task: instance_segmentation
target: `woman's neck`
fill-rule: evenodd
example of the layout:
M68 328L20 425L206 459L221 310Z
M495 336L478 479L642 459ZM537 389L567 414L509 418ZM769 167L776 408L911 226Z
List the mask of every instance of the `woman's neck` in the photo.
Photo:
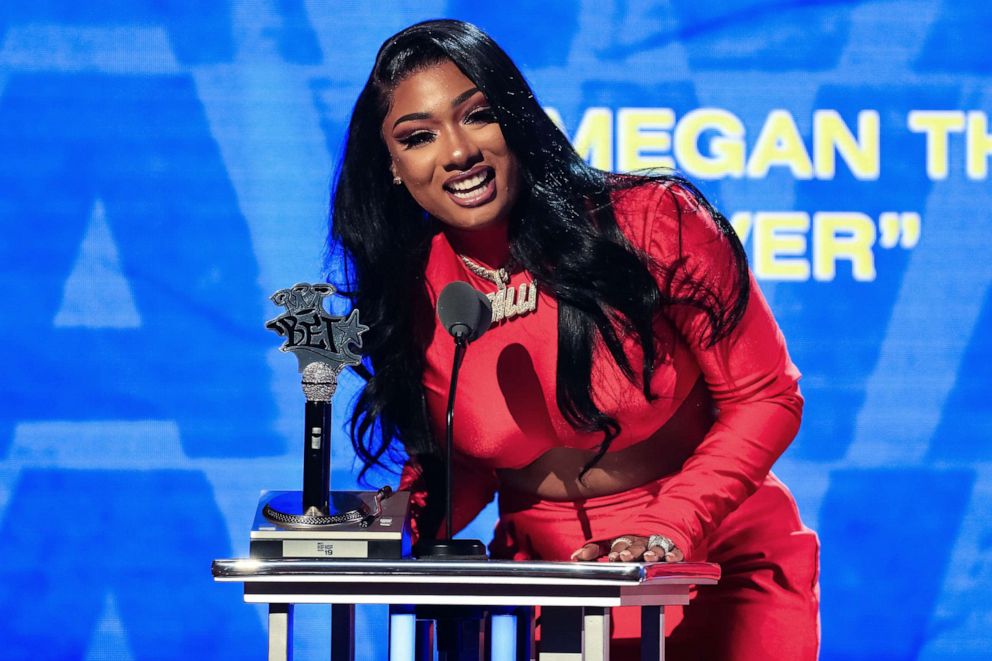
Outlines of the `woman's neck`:
M509 259L510 253L508 237L508 223L498 222L482 228L462 229L445 226L443 230L450 244L456 253L469 258L489 268L495 269L505 266Z

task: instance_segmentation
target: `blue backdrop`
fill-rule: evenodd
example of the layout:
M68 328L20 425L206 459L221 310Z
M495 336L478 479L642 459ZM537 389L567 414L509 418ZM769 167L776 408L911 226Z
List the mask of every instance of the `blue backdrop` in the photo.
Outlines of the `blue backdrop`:
M36 0L0 3L0 287L6 311L0 331L0 636L3 659L99 659L264 658L263 612L242 603L238 587L211 583L210 559L246 555L250 520L260 488L298 488L302 405L295 365L261 324L277 312L266 297L281 286L319 278L328 186L352 104L383 38L414 21L441 15L468 19L490 31L519 63L541 99L589 161L613 170L672 164L691 175L736 224L801 370L807 405L802 432L776 469L795 491L805 520L822 535L823 659L979 659L992 650L992 408L987 402L992 329L989 160L992 155L992 6L982 1L625 0L304 2L299 0L225 2ZM327 650L326 610L310 606L299 610L298 656L319 659ZM359 609L362 658L383 658L382 608ZM341 434L335 448L335 487L354 486L351 451ZM339 421L357 383L347 377L336 401ZM490 509L474 523L474 534L488 539L494 516Z

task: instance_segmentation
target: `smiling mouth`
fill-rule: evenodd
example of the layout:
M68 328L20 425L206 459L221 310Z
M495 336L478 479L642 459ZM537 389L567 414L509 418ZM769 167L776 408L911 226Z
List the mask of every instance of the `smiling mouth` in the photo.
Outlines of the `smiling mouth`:
M490 167L486 166L460 176L444 184L443 187L453 201L461 206L470 207L478 206L489 202L496 195L495 178L495 171Z

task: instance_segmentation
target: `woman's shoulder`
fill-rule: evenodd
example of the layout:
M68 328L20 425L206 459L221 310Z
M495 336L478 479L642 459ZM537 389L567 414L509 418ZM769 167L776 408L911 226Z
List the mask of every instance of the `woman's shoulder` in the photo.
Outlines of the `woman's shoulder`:
M669 257L684 254L687 249L713 247L709 244L722 243L727 240L725 229L718 223L711 208L700 193L688 182L675 178L643 178L622 183L611 194L611 201L617 224L628 240L637 248L656 257Z

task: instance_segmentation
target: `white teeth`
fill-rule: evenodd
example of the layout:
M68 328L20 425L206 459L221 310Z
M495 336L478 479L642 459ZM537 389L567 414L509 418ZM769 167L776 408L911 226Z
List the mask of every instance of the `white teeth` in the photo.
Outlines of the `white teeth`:
M465 191L480 185L486 178L488 171L484 171L472 177L448 185L454 191Z
M473 191L469 192L453 191L452 193L455 197L466 200L475 198L480 196L480 194L484 194L484 191Z

